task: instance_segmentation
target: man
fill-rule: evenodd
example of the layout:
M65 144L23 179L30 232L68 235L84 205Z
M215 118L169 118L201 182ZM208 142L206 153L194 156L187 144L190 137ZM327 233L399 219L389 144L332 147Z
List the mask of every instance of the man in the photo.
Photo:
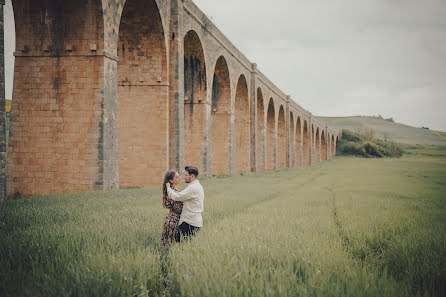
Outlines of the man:
M203 210L204 195L204 191L198 179L197 178L199 173L197 168L193 166L185 166L184 179L189 184L187 188L180 192L176 192L171 189L169 183L166 184L168 195L174 201L183 201L183 209L180 218L179 227L182 238L188 237L195 234L202 226L202 218L201 214Z

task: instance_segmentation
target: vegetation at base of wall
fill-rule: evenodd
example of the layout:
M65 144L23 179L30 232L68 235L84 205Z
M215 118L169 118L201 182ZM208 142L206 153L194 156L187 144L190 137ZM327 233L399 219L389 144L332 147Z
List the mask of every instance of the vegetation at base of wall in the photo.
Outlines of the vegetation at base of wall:
M356 133L347 129L343 129L341 142L337 146L337 154L342 155L353 155L365 157L376 157L380 158L385 157L401 157L403 151L401 145L391 140L386 139L384 140L380 140L375 138L373 130L369 129L360 130Z
M411 146L402 158L370 159L338 156L332 160L309 167L202 180L205 192L204 226L192 241L174 245L167 254L158 247L167 210L161 208L160 186L142 189L21 197L0 204L0 296L301 296L446 296L446 199L446 147L431 147Z

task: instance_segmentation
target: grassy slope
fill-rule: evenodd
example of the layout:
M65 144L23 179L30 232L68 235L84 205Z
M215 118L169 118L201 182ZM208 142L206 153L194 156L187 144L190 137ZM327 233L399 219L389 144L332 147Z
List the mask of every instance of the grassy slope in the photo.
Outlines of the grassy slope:
M206 196L203 228L193 241L174 247L166 257L161 256L158 246L165 211L160 207L160 187L104 192L24 198L0 204L0 296L38 295L45 296L69 295L76 296L180 295L193 296L288 296L292 295L321 296L411 296L420 291L438 297L446 293L446 211L446 147L425 149L417 147L400 159L368 159L341 157L306 168L284 170L262 174L203 180Z
M321 117L322 120L327 122L329 125L339 129L348 129L356 132L360 129L373 129L377 137L382 139L386 136L391 139L400 143L415 144L446 145L446 133L441 133L420 128L413 127L397 123L390 122L383 119L370 117L354 116L352 117Z

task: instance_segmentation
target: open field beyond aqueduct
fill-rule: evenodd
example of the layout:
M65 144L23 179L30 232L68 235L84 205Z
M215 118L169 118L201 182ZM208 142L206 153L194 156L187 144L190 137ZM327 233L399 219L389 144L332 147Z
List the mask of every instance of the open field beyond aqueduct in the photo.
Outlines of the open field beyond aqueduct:
M195 164L206 176L270 170L277 168L301 166L328 159L334 155L338 132L302 108L264 76L212 23L192 1L168 0L111 0L49 1L13 0L16 31L15 71L7 168L7 193L35 194L110 189L122 187L141 187L160 183L163 173L170 168L181 168L186 164Z

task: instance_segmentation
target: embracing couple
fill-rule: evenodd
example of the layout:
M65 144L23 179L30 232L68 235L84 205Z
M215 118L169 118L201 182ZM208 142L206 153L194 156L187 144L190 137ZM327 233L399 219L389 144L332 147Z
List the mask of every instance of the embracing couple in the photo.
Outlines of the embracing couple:
M161 239L161 245L165 247L174 242L178 242L195 234L202 226L202 218L201 214L203 210L204 192L198 178L199 173L197 168L193 166L185 166L184 179L189 185L182 191L178 191L178 186L181 182L181 178L178 172L170 170L166 172L163 184L163 195L162 206L170 210L169 214L166 216Z

